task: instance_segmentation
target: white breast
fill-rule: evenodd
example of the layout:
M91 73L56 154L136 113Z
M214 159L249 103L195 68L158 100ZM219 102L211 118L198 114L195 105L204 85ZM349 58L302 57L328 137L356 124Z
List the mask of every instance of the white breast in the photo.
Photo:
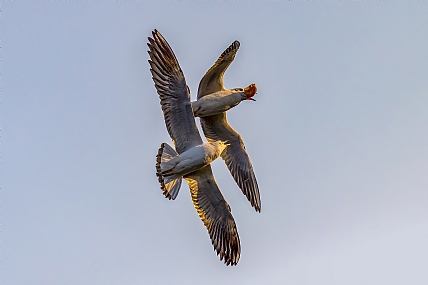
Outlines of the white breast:
M218 150L217 147L210 143L205 143L189 149L181 154L177 157L177 163L175 167L174 174L181 175L183 176L199 169L209 164L213 161L220 155L221 151Z
M204 117L218 114L226 111L237 105L241 102L242 98L240 92L234 92L230 90L223 90L205 96L201 98L196 102L192 102L192 107L196 117Z

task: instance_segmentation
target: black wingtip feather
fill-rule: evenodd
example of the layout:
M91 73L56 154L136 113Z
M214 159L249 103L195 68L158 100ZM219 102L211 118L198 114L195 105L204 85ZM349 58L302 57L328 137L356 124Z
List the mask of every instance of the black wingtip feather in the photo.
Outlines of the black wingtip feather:
M208 231L215 251L222 261L227 265L235 266L238 262L240 257L240 242L238 234L236 230L236 225L226 225L229 229L227 230L221 227L221 224L216 221L209 229ZM229 232L232 233L232 236L229 235Z
M236 40L221 54L220 58L222 58L226 56L226 55L232 51L237 50L238 50L240 46L240 42Z

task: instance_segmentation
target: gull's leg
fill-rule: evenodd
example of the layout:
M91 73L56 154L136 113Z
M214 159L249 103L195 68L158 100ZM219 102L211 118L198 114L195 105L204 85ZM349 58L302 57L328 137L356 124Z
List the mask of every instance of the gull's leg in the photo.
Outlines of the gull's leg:
M200 106L197 108L198 109L193 112L195 118L196 117L199 116L197 114L199 110L200 112L201 106Z

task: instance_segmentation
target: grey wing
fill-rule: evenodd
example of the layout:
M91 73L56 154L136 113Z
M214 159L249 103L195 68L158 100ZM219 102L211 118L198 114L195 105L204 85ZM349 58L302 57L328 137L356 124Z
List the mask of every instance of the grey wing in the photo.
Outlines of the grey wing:
M198 92L197 99L199 99L204 96L224 89L223 80L223 76L225 72L228 67L232 62L238 50L240 45L239 41L234 41L220 56L211 68L209 69L201 80L198 88Z
M245 149L245 146L241 137L228 123L226 119L226 112L223 113L216 115L200 118L201 125L204 133L208 141L215 141L217 140L228 141L230 145L222 152L221 157L225 162L232 176L237 184L256 211L261 212L261 203L258 185L250 159Z
M202 221L206 227L210 236L214 249L220 257L228 265L236 265L240 257L240 242L235 222L230 209L215 181L210 165L208 165L184 177L188 183L191 193L193 203Z
M177 152L181 153L193 146L202 144L202 140L198 131L190 102L190 96L184 75L174 54L168 43L158 31L155 30L152 32L153 38L148 38L149 55L150 57L149 63L152 69L150 69L155 86L160 98L160 102L164 116L166 126L169 134L175 145Z

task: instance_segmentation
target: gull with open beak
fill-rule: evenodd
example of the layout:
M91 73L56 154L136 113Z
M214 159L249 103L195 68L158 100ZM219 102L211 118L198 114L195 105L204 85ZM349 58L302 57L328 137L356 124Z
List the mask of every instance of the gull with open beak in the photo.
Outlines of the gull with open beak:
M223 151L221 155L235 181L256 211L261 212L261 203L258 185L253 168L241 137L229 124L226 118L226 111L235 106L244 100L251 100L256 101L252 97L256 94L257 88L254 83L245 88L226 89L223 83L223 76L226 70L234 59L240 45L239 41L234 41L220 56L214 64L206 73L200 82L198 90L197 101L192 103L194 115L199 117L204 134L208 141L228 141L230 145Z
M159 97L167 130L175 146L175 149L166 143L162 143L157 155L156 168L158 178L165 197L175 199L180 189L182 178L186 179L189 186L193 203L202 221L207 229L215 250L222 260L228 265L236 265L240 256L240 243L236 225L229 206L216 183L211 168L210 163L218 157L227 146L227 142L220 140L204 143L198 131L190 102L190 92L186 84L184 75L170 46L158 31L154 30L148 44L152 77Z

